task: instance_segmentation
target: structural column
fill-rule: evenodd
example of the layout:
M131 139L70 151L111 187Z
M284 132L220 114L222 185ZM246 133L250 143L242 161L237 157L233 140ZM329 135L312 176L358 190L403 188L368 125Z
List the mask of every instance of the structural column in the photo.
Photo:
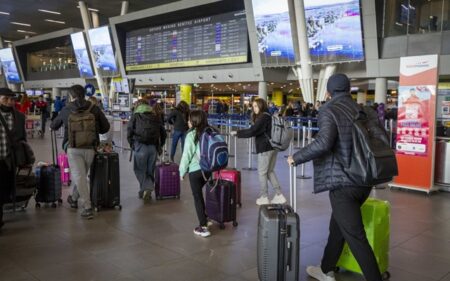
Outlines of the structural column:
M382 104L380 103L386 104L387 96L387 79L385 78L376 78L375 87L375 103Z
M259 82L258 89L258 97L263 99L266 100L267 100L268 93L267 88L267 82L261 81L263 82Z
M367 96L366 92L358 92L357 95L357 103L360 104L366 105L367 101Z
M61 92L60 88L52 88L52 99L54 100L57 96L61 96Z
M179 86L180 90L180 100L183 101L185 101L189 106L192 102L192 85L190 84L182 84Z
M279 89L275 89L277 90L273 90L272 95L272 102L277 106L282 106L283 104L283 92Z

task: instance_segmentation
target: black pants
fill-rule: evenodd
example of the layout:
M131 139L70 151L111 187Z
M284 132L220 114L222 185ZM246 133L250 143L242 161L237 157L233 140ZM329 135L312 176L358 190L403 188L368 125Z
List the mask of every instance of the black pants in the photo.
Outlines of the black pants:
M1 160L0 161L0 177L1 181L0 190L0 224L3 220L3 207L4 203L9 201L9 198L11 194L14 177L14 174L10 167L7 165L5 161Z
M321 265L322 271L326 273L334 270L344 247L344 243L347 242L351 250L362 270L367 281L381 281L382 279L376 259L372 249L367 239L362 220L361 210L361 206L369 196L371 188L356 187L354 188L344 188L332 191L329 194L332 210L332 214L330 222L329 231L330 231L327 245L325 249Z
M203 193L203 186L207 183L200 169L194 172L189 173L189 179L192 192L194 198L194 202L199 223L200 226L207 226L207 217L205 211L205 203ZM208 178L211 174L205 173L205 177Z

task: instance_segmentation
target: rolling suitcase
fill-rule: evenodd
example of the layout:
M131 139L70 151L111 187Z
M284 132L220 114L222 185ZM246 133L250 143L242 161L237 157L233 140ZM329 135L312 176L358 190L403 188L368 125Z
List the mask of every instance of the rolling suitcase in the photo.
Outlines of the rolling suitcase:
M241 172L235 169L224 169L219 172L215 172L214 174L214 178L218 178L219 177L224 180L230 181L234 183L236 191L236 204L240 207L242 207L241 194Z
M60 168L61 172L61 181L63 185L70 186L71 182L70 177L70 171L69 167L68 158L66 154L64 153L60 153L58 156L58 164Z
M35 194L36 207L40 208L42 203L48 204L51 203L53 208L56 208L57 204L56 203L62 204L62 193L61 174L60 167L57 165L56 160L57 151L56 134L55 131L51 131L52 154L53 165L45 165L37 168L36 173L38 179L38 183L36 195Z
M25 210L31 197L35 194L37 186L37 180L35 175L31 173L33 169L30 167L27 174L22 174L21 172L27 169L19 169L16 175L15 184L15 189L10 199L5 202L3 206L4 210L12 210L13 212L17 210L21 210L21 211Z
M155 189L156 199L160 200L168 198L175 198L180 199L180 181L179 166L175 163L171 163L165 162L156 166L155 181Z
M111 153L97 153L92 164L90 174L90 188L92 204L96 212L103 208L115 208L121 210L120 199L120 174L119 157L117 153L113 152Z
M236 188L233 182L221 179L217 179L207 183L205 193L206 193L205 200L205 205L206 213L209 219L213 220L219 223L220 229L224 229L225 227L224 223L229 222L233 222L233 226L236 227L238 224L236 220Z
M390 206L387 201L383 201L373 198L368 198L361 208L363 221L364 226L367 238L373 250L384 280L390 279L390 273L388 272L389 260L389 247L390 225ZM342 254L336 267L361 274L363 273L347 244L345 244Z
M291 206L283 205L264 205L260 207L258 224L257 249L258 277L262 281L299 281L299 259L300 237L300 226L299 217L296 211L296 176L294 172L295 167L290 167L290 191L291 198L290 200Z

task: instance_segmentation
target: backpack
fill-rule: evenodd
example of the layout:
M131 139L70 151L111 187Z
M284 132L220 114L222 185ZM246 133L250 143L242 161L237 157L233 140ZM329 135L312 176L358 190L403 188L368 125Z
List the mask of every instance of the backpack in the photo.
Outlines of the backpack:
M222 136L217 131L210 127L207 127L201 135L199 142L200 146L200 159L199 163L202 171L205 172L212 172L219 171L227 167L229 154L227 144Z
M350 113L350 108L343 104L337 104L337 108L345 114L352 122L352 153L349 166L344 168L345 172L354 183L361 186L372 186L392 181L393 177L398 175L398 168L395 153L391 146L386 132L384 128L380 123L376 115L372 117L375 113L371 107L361 107L357 114L353 117ZM343 109L338 105L342 105L346 109Z
M96 120L95 116L91 111L95 104L91 104L88 109L83 111L73 111L69 114L68 121L68 140L69 138L68 147L71 148L91 148L95 147L98 141L98 136L96 128Z
M290 126L288 122L284 120L281 116L274 115L270 115L267 111L265 114L271 116L272 123L271 128L271 136L266 135L268 138L272 147L276 150L281 151L285 151L289 146L291 142L293 137L293 133Z
M160 124L157 119L157 117L153 118L145 114L136 114L135 133L135 139L140 143L148 145L159 145L160 135Z

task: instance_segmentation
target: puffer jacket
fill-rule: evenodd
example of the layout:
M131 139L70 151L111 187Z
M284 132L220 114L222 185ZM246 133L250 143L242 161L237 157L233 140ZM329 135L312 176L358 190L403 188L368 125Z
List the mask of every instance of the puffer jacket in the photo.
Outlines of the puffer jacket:
M340 109L336 104L343 104L352 110L351 116L355 116L358 111L358 106L347 93L337 93L331 100L321 107L320 113L318 119L319 132L313 142L296 153L293 157L296 165L304 163L313 160L314 168L314 192L316 193L348 187L357 187L352 181L345 172L344 167L349 167L352 150L352 122Z
M237 138L248 138L255 137L255 149L257 154L269 151L274 150L270 143L271 132L272 128L272 119L271 115L266 113L262 113L257 118L254 125L253 124L250 128L237 131Z

